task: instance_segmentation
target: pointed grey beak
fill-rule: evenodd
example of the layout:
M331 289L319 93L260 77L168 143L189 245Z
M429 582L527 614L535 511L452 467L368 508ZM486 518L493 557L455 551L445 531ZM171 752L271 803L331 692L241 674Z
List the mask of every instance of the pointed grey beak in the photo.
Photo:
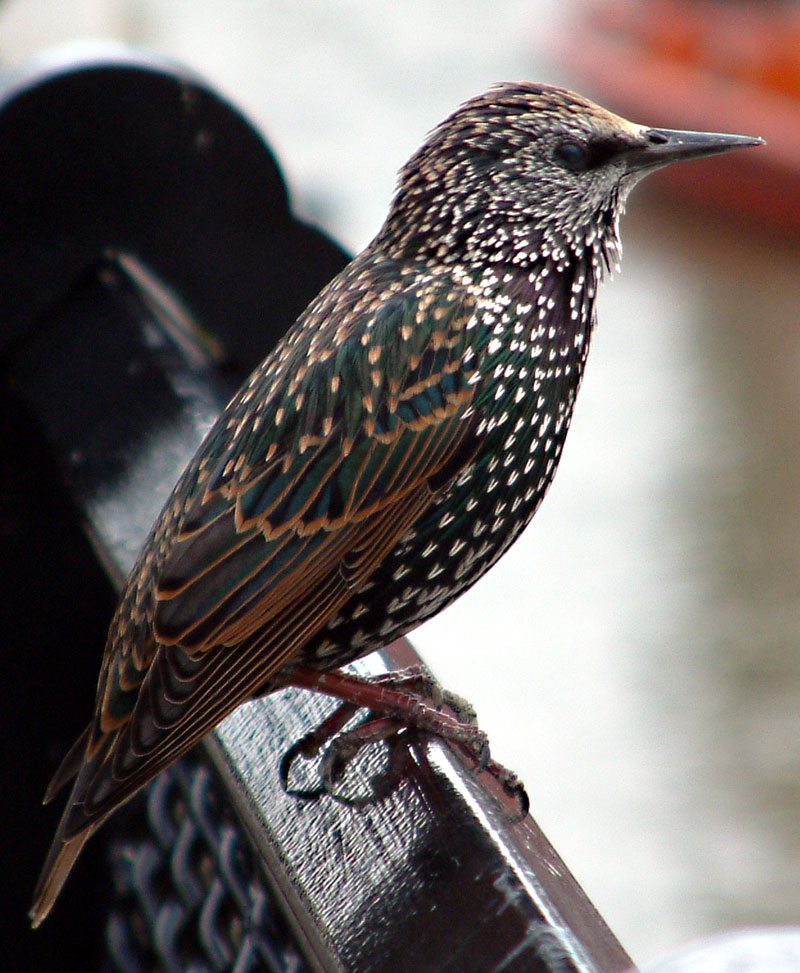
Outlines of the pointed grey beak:
M763 138L739 135L660 129L649 129L642 132L647 141L631 148L625 155L628 171L635 172L661 167L676 161L702 157L748 147L766 144Z

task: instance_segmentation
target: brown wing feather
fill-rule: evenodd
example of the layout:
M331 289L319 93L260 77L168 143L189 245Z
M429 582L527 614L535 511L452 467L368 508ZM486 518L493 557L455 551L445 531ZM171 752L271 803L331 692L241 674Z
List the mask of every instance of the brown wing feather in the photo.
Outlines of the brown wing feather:
M314 587L306 587L305 597L255 631L235 649L220 645L208 653L188 695L165 713L169 687L161 662L167 662L166 673L175 671L174 655L181 652L179 647L160 648L144 679L132 717L121 730L106 738L94 756L87 761L75 786L81 801L64 832L68 839L79 833L89 824L100 820L159 771L179 757L236 708L265 686L297 651L310 640L351 596L354 585L358 586L428 504L433 496L423 484L401 509L385 508L372 518L349 529L350 549L357 552L357 570L350 564L346 579L337 565L332 565L322 579L317 575Z
M254 693L280 684L281 674L363 583L434 498L434 488L459 471L474 453L474 367L461 367L472 300L449 289L427 338L420 339L417 299L381 303L369 333L347 332L334 358L314 350L319 321L269 359L224 414L174 492L138 561L111 627L99 682L95 719L54 780L48 795L77 771L75 783L40 882L39 920L50 905L84 837L134 792ZM266 404L247 427L238 420L247 396ZM317 406L323 390L327 396L323 417L313 421L302 412L301 402ZM288 373L294 414L269 389L285 388ZM382 354L382 372L370 367ZM265 429L272 441L252 435Z
M87 726L73 744L68 752L62 760L56 772L50 782L43 798L43 804L47 804L71 781L76 777L82 765L92 726Z
M148 666L129 720L91 743L70 802L74 808L64 830L68 839L100 820L153 776L187 750L235 708L269 683L350 597L421 514L434 497L428 479L454 463L459 468L463 464L462 447L472 429L470 421L455 414L432 427L425 447L402 476L405 488L393 503L376 504L368 514L337 529L285 541L286 534L272 542L262 541L265 548L288 545L296 549L292 567L264 599L254 595L248 610L235 623L222 626L199 647L188 652L179 644L159 645ZM310 545L315 555L311 561L307 556ZM315 535L320 543L310 544Z

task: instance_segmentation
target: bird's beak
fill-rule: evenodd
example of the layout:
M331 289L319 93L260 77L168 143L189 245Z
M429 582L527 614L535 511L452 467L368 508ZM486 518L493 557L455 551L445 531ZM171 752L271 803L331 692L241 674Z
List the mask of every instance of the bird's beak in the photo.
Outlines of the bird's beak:
M648 170L661 167L676 161L702 157L748 147L766 144L763 138L749 136L649 128L642 130L641 134L646 140L630 148L624 155L628 171L634 173L643 173Z

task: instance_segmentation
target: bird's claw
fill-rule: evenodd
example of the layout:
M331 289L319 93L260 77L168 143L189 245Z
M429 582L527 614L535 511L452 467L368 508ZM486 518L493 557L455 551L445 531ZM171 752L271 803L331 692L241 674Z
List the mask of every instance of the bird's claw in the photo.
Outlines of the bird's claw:
M390 793L402 775L401 745L418 730L454 744L474 763L476 773L487 771L501 784L505 793L517 801L521 818L527 814L529 803L523 786L516 775L492 759L487 735L478 726L474 708L463 698L442 688L425 668L415 666L407 669L386 673L368 680L347 674L330 674L324 686L317 687L301 680L298 684L335 693L345 700L323 723L289 748L280 763L280 778L286 793L304 799L317 799L325 793L343 803L359 806L378 800ZM389 752L389 768L369 780L371 794L367 797L348 797L337 790L350 764L364 747L379 742L386 744ZM289 787L289 777L296 758L313 759L320 756L320 786L310 789ZM360 708L366 710L366 717L352 729L344 729ZM445 706L453 712L452 716L443 711Z

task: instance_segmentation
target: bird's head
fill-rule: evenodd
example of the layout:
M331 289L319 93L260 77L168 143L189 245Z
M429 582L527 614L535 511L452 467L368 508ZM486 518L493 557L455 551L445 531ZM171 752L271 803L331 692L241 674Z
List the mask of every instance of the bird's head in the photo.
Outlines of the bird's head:
M616 254L618 219L630 190L643 175L668 163L761 143L755 138L650 128L629 121L570 91L540 83L501 84L465 103L437 127L401 171L398 188L384 231L393 245L407 256L417 253L444 261L509 260L519 265L542 252L591 249L606 262Z

